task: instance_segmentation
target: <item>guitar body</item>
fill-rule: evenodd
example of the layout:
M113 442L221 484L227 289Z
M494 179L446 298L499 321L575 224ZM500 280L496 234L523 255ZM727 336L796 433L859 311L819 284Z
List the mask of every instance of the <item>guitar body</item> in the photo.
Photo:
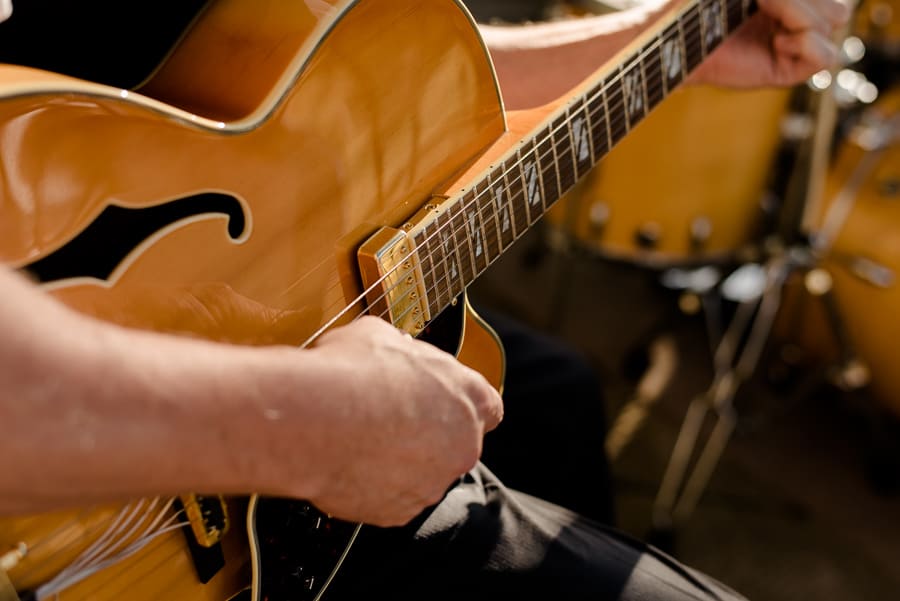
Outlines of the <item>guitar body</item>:
M128 92L23 67L0 65L0 260L32 274L46 290L76 310L126 326L249 345L302 344L338 315L344 324L364 310L362 303L342 313L363 292L356 252L361 243L382 226L396 226L454 180L505 133L505 117L489 58L469 14L453 0L374 0L346 1L220 0L209 5L154 74L138 90ZM200 584L183 528L159 536L135 554L65 588L60 599L155 601L159 599L229 600L250 586L250 546L240 518L246 500L227 501L232 527L221 544L226 563L207 584ZM34 591L73 561L113 523L122 506L0 519L0 557L24 542L28 552L7 570L18 591ZM500 386L504 366L497 340L463 303L460 307L458 356ZM135 508L130 521L160 509Z

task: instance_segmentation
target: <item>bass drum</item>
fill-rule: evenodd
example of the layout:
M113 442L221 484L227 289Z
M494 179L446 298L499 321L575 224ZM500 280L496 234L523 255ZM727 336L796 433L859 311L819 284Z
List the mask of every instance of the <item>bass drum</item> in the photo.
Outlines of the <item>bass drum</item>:
M789 101L790 89L738 91L696 86L677 90L653 112L548 214L548 222L578 242L611 257L657 266L706 263L726 259L759 238L764 220L764 191L781 138L781 121Z
M812 237L821 247L821 271L830 276L831 292L830 317L822 301L808 294L809 285L800 293L794 289L784 310L780 334L801 347L815 359L829 361L839 360L849 352L861 361L872 397L900 417L900 356L897 352L897 342L900 338L900 181L900 90L893 90L865 112L859 124L841 145L827 176L822 205L813 217ZM846 349L839 342L842 337L847 341Z

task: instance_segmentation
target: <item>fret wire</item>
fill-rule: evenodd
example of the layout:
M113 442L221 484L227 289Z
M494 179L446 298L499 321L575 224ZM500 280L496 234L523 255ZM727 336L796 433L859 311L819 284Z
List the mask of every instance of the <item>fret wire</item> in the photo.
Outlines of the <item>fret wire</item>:
M583 97L567 108L566 119L570 125L568 129L569 150L572 163L572 174L575 181L582 177L581 164L586 158L589 166L593 164L593 150L591 146L589 126ZM569 186L564 187L560 185L560 198L568 190Z
M657 51L653 53L649 69L651 77L648 78L647 93L648 111L657 105L666 97L664 77L665 78L663 66L662 44L657 44ZM649 82L652 78L652 84ZM654 92L651 96L651 90Z
M571 188L574 183L578 178L578 163L575 144L574 133L571 127L572 122L568 115L568 110L566 117L560 116L566 124L565 128L561 133L562 143L566 149L564 153L565 159L565 164L561 166L566 168L561 173L560 186L560 192L556 199L557 200Z
M460 251L466 256L463 272L465 281L473 281L477 272L475 256L475 242L471 235L471 231L469 227L467 211L474 200L471 188L456 204L458 208L457 217L461 222L461 227L457 228L456 236L457 242L459 239L459 235L462 234L463 242L460 246L465 246L465 250Z
M680 16L677 21L679 40L681 48L682 68L682 82L688 77L688 66L687 43L685 35L683 22Z
M506 177L510 187L509 197L512 210L511 216L513 219L515 235L516 238L529 227L527 205L528 201L526 195L523 179L521 175L522 169L522 147L520 144L516 150L516 159L510 169L507 173ZM524 220L519 217L524 215Z
M457 259L457 273L456 277L459 288L457 294L462 293L466 287L466 282L471 280L472 275L470 257L464 224L460 225L459 217L462 207L458 201L449 206L447 211L448 219L446 226L449 234L448 239L452 245Z
M555 190L554 195L559 193L560 178L559 167L559 155L556 143L555 136L551 133L543 139L540 143L536 145L537 161L544 176L545 193L542 199L542 204L546 209L546 186L551 185ZM542 157L550 156L549 164L545 163ZM551 132L554 128L554 124L550 124Z
M670 42L667 38L668 29L661 31L657 37L658 49L658 61L660 68L660 75L659 79L662 92L662 98L668 96L669 90L668 85L668 81L670 69L666 63L671 62L674 58L671 53L672 46Z
M639 57L637 61L640 68L640 74L642 83L643 99L643 117L646 117L650 108L647 89L648 84L646 74L645 65L646 57Z
M430 248L430 241L426 235L426 228L422 228L424 229L412 238L419 257L419 263L423 276L424 283L426 290L436 286L434 271L433 259ZM437 314L441 305L440 300L433 295L427 295L429 311L433 314ZM427 252L419 252L421 248Z
M322 326L317 333L310 338L310 342L332 327L342 315L346 314L353 307L359 305L366 300L365 295L374 288L370 287L369 291L366 291L350 304L348 305L327 323ZM615 78L610 82L605 82L595 93L604 94L606 90L604 86L614 83ZM744 10L749 12L749 7L754 4L751 0L743 0ZM361 307L361 312L354 317L354 321L366 313L366 307ZM684 30L680 17L677 19L680 31ZM439 226L431 236L437 236L440 230ZM382 276L378 281L382 281L391 274L389 273ZM509 171L504 162L504 175ZM640 52L644 54L650 50L649 47ZM692 26L696 28L696 18L692 22ZM516 232L517 239L524 232ZM521 159L521 154L517 149L517 154ZM385 298L383 294L381 298Z
M474 274L474 259L472 255L471 243L469 239L464 217L464 208L459 200L448 208L449 218L449 225L451 233L450 237L453 241L459 261L459 269L461 288L465 289L465 282L472 281Z
M471 206L475 201L474 196L472 196L470 201L463 202L460 211L460 218L462 222L462 227L465 232L465 237L469 252L469 257L471 264L471 280L473 281L480 272L478 270L478 259L479 253L483 255L483 240L479 240L480 230L474 230L470 221Z
M699 4L694 4L685 14L691 21L698 24L693 30L689 30L692 35L692 39L685 39L686 48L692 48L694 43L699 43L701 47L701 55L695 55L689 52L686 54L687 66L688 71L692 71L700 62L705 57L702 53L703 27L703 23L699 20L701 19L699 7Z
M484 267L486 241L481 216L474 195L472 201L466 205L467 207L463 213L470 235L471 246L473 262L473 279L479 275ZM473 186L472 193L476 190Z
M437 248L439 260L433 260L433 266L434 272L437 278L435 283L439 287L438 291L441 296L442 302L442 306L448 305L454 296L448 274L446 260L446 255L443 249L443 244L439 234L439 225L437 221L432 225L434 238L432 248ZM432 253L436 252L432 249Z
M596 156L596 152L594 144L593 133L594 128L590 118L590 114L588 102L586 97L581 97L580 102L581 106L579 112L583 113L585 118L585 126L587 129L586 139L589 147L590 155L590 164L589 168L595 164L597 160Z
M631 127L628 105L628 80L626 76L625 63L621 63L618 68L618 72L621 83L619 90L622 100L622 113L624 117L625 131L622 136L623 138L630 131Z
M592 90L592 95L602 94L607 91L609 86L613 84L617 78L615 77L611 80L602 82L599 91L595 90ZM652 50L651 46L653 46L652 44L638 54L638 58L646 58L647 54ZM676 21L678 21L679 29L683 32L684 28L680 18ZM605 119L606 123L609 128L611 126L611 122L609 118ZM532 153L537 153L537 148L532 149L525 154ZM520 163L522 157L521 152L517 151L517 154L520 160L516 163ZM515 238L518 238L520 234L519 232L515 232ZM530 211L530 207L526 204L526 210ZM445 223L444 225L439 226L442 227L446 227ZM526 218L530 220L530 215ZM452 286L448 286L448 288L452 289ZM533 141L533 146L535 145ZM658 47L658 43L656 46ZM621 67L620 70L621 73Z
M514 207L512 203L512 195L507 174L509 170L505 160L500 167L501 171L499 181L492 185L491 196L498 209L497 213L498 231L500 236L499 241L501 244L501 252L504 252L516 238L516 233L514 217Z
M604 82L603 90L602 88L598 94L602 94L602 92L608 90L612 83L614 83L616 78L608 82ZM641 53L642 56L646 56L648 52L652 51L653 48L649 46L645 51ZM594 96L598 95L597 88L595 88L593 94ZM620 121L614 121L611 123L620 123ZM527 151L526 155L531 153L531 151ZM606 121L609 123L609 120Z
M495 184L493 178L495 168L492 164L484 181L484 191L476 194L476 202L479 211L488 211L491 218L489 221L492 225L494 236L487 236L488 246L492 241L497 243L495 256L503 253L499 223L500 216L498 210L493 210L495 201L493 194L493 189Z
M551 135L557 159L557 190L556 199L562 196L563 192L567 189L566 183L570 178L569 174L575 167L572 161L571 145L571 134L570 123L567 111L557 117L551 124ZM548 206L553 204L551 201Z
M614 80L609 81L605 83L604 89L608 89L613 82L614 84ZM600 92L597 92L595 87L594 95L598 95L602 93L602 89ZM526 154L526 156L529 154L533 154L533 151L529 150ZM535 138L539 137L542 134L538 134ZM521 162L521 152L519 160ZM646 50L643 55L647 54ZM652 50L650 47L648 50Z
M669 60L677 62L677 68L673 70L668 66L664 69L665 73L664 80L665 84L666 96L670 93L671 89L681 84L686 77L686 50L681 29L681 24L680 19L675 23L671 24L664 32L664 40L669 43L665 46L669 48ZM674 82L674 86L670 86L670 82ZM670 75L673 71L678 72Z
M697 4L700 17L700 21L701 61L707 57L708 53L706 48L707 32L708 26L707 21L706 0L699 0L698 5Z
M529 206L529 214L530 224L535 223L546 211L549 206L546 201L547 197L547 180L545 177L545 167L540 163L539 150L539 138L542 142L548 142L552 149L553 141L552 131L548 131L546 136L540 138L537 136L531 138L531 145L535 160L539 181L540 189L540 193L539 197L540 203L539 207L535 207ZM532 208L539 209L539 213L532 218L533 213ZM555 165L551 165L551 169L554 170L554 178L555 176Z
M567 128L565 139L568 149L567 159L571 161L571 169L566 171L565 186L561 181L559 198L564 195L580 177L580 164L584 155L589 162L592 155L589 145L589 137L585 132L586 124L579 112L573 113L571 105L567 110L566 115ZM577 131L573 128L574 124L578 127Z
M595 89L591 91L590 95L596 98L601 96L615 80L613 77L613 80L609 82L603 82L599 90ZM654 48L658 50L660 37L658 35L656 44L651 44L645 49L638 54L639 58L645 59L647 56ZM678 25L680 30L683 31L683 25L680 18L677 19ZM607 115L606 123L609 128L610 125L610 120ZM519 232L514 232L514 238L519 238ZM589 96L585 96L581 101L586 102L586 98ZM590 111L587 112L588 119L590 119ZM661 79L662 83L659 85L663 85L665 82ZM498 248L500 244L499 237L498 240ZM508 170L504 164L504 169ZM474 202L475 198L473 200L468 202ZM520 158L522 153L519 153ZM597 157L592 157L595 159ZM744 4L746 5L746 1Z
M481 191L484 186L488 184L487 178L481 182L474 182L471 189L473 196L472 200L467 206L467 211L471 213L473 210L478 216L480 232L480 242L483 253L490 257L491 252L490 227L494 221L490 219L485 220L482 213L484 208L484 196ZM476 248L479 241L476 237ZM480 264L478 274L482 273L480 272Z
M605 110L605 106L603 94L599 92L585 97L585 104L586 116L589 126L594 154L592 157L592 162L596 162L609 151L608 124L608 119ZM599 113L599 118L595 118Z
M437 303L439 307L443 307L450 302L451 298L449 291L449 287L444 287L443 284L447 284L448 280L446 279L444 261L436 259L434 247L435 242L440 249L440 241L435 239L437 227L437 223L433 223L427 225L424 229L425 238L423 242L427 259L431 266L430 270L430 274L432 278L433 288L436 293ZM420 263L424 260L420 255ZM417 244L417 251L419 247Z
M438 215L437 221L439 234L443 250L443 255L446 279L447 279L449 295L451 299L457 296L462 290L460 275L461 274L460 259L458 249L455 243L455 236L453 230L447 230L447 224L451 224L451 217L446 211ZM455 284L460 284L460 290L455 290Z
M536 159L528 162L522 160L518 161L519 180L521 186L526 214L526 220L524 230L531 226L532 222L531 217L531 205L535 203L539 198L539 180ZM518 153L521 155L521 146ZM527 154L531 154L530 150Z
M612 147L625 137L628 131L628 127L626 111L623 94L623 90L619 87L607 96L608 107L610 108L610 127L612 138Z
M444 266L443 261L437 259L434 247L429 240L428 248L426 252L433 257L431 271L433 286L438 306L443 307L450 303L451 296ZM425 229L427 234L428 228Z
M497 257L502 254L503 250L501 244L501 234L498 228L499 222L499 216L497 212L492 210L492 197L490 193L476 193L476 200L477 210L481 216L481 220L484 230L485 245L487 260L489 265L493 257ZM487 185L488 191L492 187L492 183L488 180ZM489 216L484 218L485 213Z
M503 175L503 181L506 187L501 193L505 191L505 199L503 200L506 210L506 217L509 221L508 228L500 230L507 232L506 237L503 238L505 247L512 243L518 238L520 230L518 225L522 222L516 220L516 204L514 201L518 192L513 190L513 184L510 180L510 175L512 168L507 166L508 161L504 161L503 166L504 170ZM501 220L501 228L505 225ZM515 182L520 184L519 180L513 180Z

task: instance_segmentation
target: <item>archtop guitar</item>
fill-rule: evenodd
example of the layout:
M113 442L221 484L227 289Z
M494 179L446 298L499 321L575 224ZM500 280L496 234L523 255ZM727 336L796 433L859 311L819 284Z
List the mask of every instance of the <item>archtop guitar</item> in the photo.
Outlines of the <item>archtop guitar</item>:
M366 314L378 315L411 334L433 340L501 386L504 368L499 342L465 303L465 290L755 10L751 0L691 0L680 3L569 96L530 112L505 112L488 52L464 4L451 0L220 0L209 3L150 77L136 89L120 89L23 66L0 64L0 259L35 277L46 291L77 310L121 325L250 345L283 344L306 346L324 331ZM0 519L0 599L156 601L160 599L279 601L319 599L328 589L361 526L333 519L301 501L258 497L232 498L187 493L177 498L142 499L127 504Z

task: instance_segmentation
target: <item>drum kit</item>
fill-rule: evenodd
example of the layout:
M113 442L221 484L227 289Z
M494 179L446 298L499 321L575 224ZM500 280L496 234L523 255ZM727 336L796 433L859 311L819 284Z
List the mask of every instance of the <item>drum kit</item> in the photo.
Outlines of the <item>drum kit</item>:
M693 512L737 424L736 395L774 347L800 349L820 362L834 386L863 395L883 419L900 420L900 371L893 342L900 339L900 80L900 0L860 0L842 41L842 64L832 72L821 72L793 90L727 91L695 87L676 92L621 144L547 216L553 238L614 260L634 263L659 273L663 285L678 291L685 307L700 311L710 293L734 308L713 345L713 378L706 391L690 402L654 505L654 527L665 533L685 522Z

